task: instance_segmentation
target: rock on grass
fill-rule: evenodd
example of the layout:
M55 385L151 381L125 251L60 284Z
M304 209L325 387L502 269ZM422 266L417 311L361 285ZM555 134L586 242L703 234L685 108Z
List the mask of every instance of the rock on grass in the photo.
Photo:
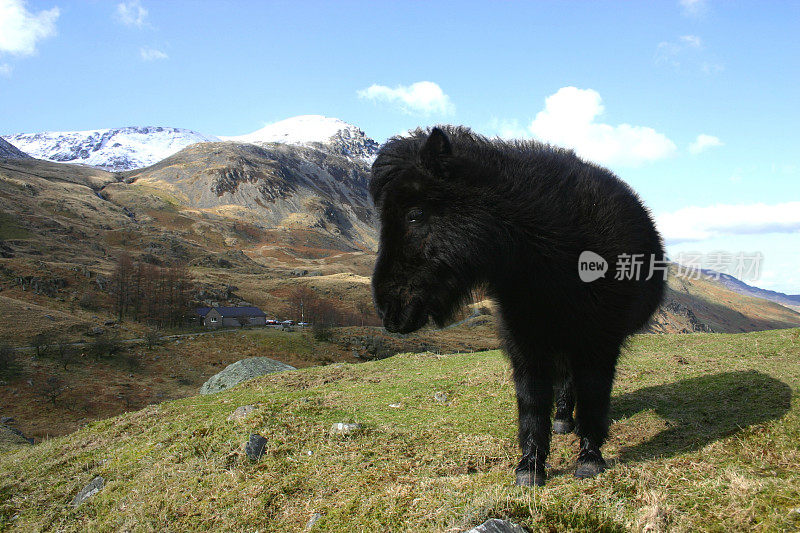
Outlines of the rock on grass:
M340 435L345 436L355 434L363 429L361 424L355 423L343 423L335 423L331 426L330 433L332 435Z
M223 370L210 378L203 385L200 390L200 394L213 394L230 388L242 382L262 375L289 370L295 370L295 367L286 364L266 357L255 357L238 361L229 365Z
M252 405L246 405L238 407L232 414L228 416L227 421L239 421L244 419L248 417L252 414L257 410L256 406Z
M100 491L105 486L105 481L101 476L97 476L78 493L74 498L71 504L73 508L77 508L79 506L85 501Z
M251 434L247 443L245 446L245 454L251 461L256 462L260 460L264 453L264 451L267 441L263 436L256 434Z
M518 525L508 521L497 519L490 519L482 524L468 531L467 533L527 533L525 529Z

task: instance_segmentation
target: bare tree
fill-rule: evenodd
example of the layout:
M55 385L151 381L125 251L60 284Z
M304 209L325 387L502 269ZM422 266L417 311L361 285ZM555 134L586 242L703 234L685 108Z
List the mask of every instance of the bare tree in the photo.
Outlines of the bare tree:
M48 332L40 332L31 337L30 341L30 345L34 350L36 358L42 356L47 353L50 344L53 343L53 335Z
M364 326L367 319L372 312L373 308L371 304L362 301L358 303L356 308L359 313L361 322L361 326Z
M39 384L37 391L39 395L44 397L51 402L53 406L56 406L58 398L65 392L66 388L63 380L56 376L51 376Z
M316 305L319 299L315 292L306 286L298 285L289 294L288 299L292 314L292 318L298 322L308 321L312 320L312 311Z
M122 321L128 312L130 306L134 295L131 294L133 274L135 266L131 255L127 252L122 252L117 258L114 272L112 278L112 283L114 298L114 310L117 315L119 321Z
M151 327L145 332L144 337L144 342L148 349L152 350L156 346L161 343L163 338L160 330L156 327Z
M114 310L120 320L125 316L137 321L148 322L159 328L179 326L184 322L191 298L192 284L190 273L185 264L179 264L168 267L161 267L140 261L134 261L128 253L118 255L113 278Z
M15 357L15 350L10 346L6 344L0 344L0 376L8 378L14 376L19 373L19 366Z
M93 356L98 360L103 357L108 357L116 354L122 349L122 345L117 334L102 334L93 338L89 345L89 349Z
M62 365L64 370L67 371L68 365L77 363L78 359L77 348L73 345L64 337L59 337L55 344L54 355L56 360Z

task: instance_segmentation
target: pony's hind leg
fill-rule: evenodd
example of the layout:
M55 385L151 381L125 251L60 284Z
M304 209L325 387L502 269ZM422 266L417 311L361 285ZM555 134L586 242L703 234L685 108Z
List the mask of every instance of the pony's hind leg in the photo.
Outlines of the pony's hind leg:
M619 344L582 353L580 357L572 360L571 368L576 402L576 432L580 439L580 449L575 476L579 478L593 477L606 469L606 464L600 450L607 436L609 424L608 417L611 391L619 349Z
M567 371L561 377L561 382L557 389L555 418L552 425L554 434L567 434L573 431L575 425L573 415L575 403L575 398L573 388L572 379Z

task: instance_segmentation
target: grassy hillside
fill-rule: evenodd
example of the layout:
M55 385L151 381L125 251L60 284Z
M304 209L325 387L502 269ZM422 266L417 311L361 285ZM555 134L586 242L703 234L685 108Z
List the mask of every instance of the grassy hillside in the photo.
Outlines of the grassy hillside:
M490 324L475 324L488 317L481 317L461 326L440 331L427 328L418 333L400 338L373 327L332 328L329 340L316 340L310 330L289 332L271 328L257 328L185 335L179 338L165 338L156 346L148 347L144 341L122 343L118 354L94 357L91 344L79 347L75 357L65 369L54 345L39 358L33 358L31 350L14 353L15 371L11 376L0 373L0 416L12 416L25 436L40 440L73 432L91 421L110 417L151 404L195 395L205 381L231 363L248 357L265 356L300 368L383 357L400 352L428 350L444 353L496 348L499 344ZM43 394L47 379L54 376L61 380L65 388L54 405ZM127 337L142 336L130 331L123 331ZM25 320L36 324L34 317L25 315ZM4 297L0 296L0 312L3 308Z
M574 436L556 436L552 445L550 482L542 489L514 488L512 470L517 459L515 407L508 364L498 351L446 356L429 354L403 355L372 363L318 367L256 379L226 393L169 402L89 425L77 433L0 455L0 526L12 530L300 531L315 513L321 514L312 531L461 531L492 517L508 517L532 530L798 530L800 521L800 473L800 329L741 334L643 335L633 339L621 363L614 391L611 435L604 451L613 467L595 480L572 479L577 444ZM267 437L266 455L256 464L246 459L240 448L251 432ZM106 479L105 488L75 510L69 505L76 493L97 475ZM345 438L327 432L334 422L360 422L364 431ZM256 412L238 423L226 419L239 405L256 405ZM448 395L444 403L433 398L438 391Z

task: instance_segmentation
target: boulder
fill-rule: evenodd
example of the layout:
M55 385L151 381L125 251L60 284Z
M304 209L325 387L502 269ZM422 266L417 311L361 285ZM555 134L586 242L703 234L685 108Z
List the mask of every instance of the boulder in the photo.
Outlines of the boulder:
M223 391L245 381L262 375L289 370L295 370L295 367L280 362L266 357L255 357L238 361L229 365L223 370L206 381L200 389L200 394L210 394Z

